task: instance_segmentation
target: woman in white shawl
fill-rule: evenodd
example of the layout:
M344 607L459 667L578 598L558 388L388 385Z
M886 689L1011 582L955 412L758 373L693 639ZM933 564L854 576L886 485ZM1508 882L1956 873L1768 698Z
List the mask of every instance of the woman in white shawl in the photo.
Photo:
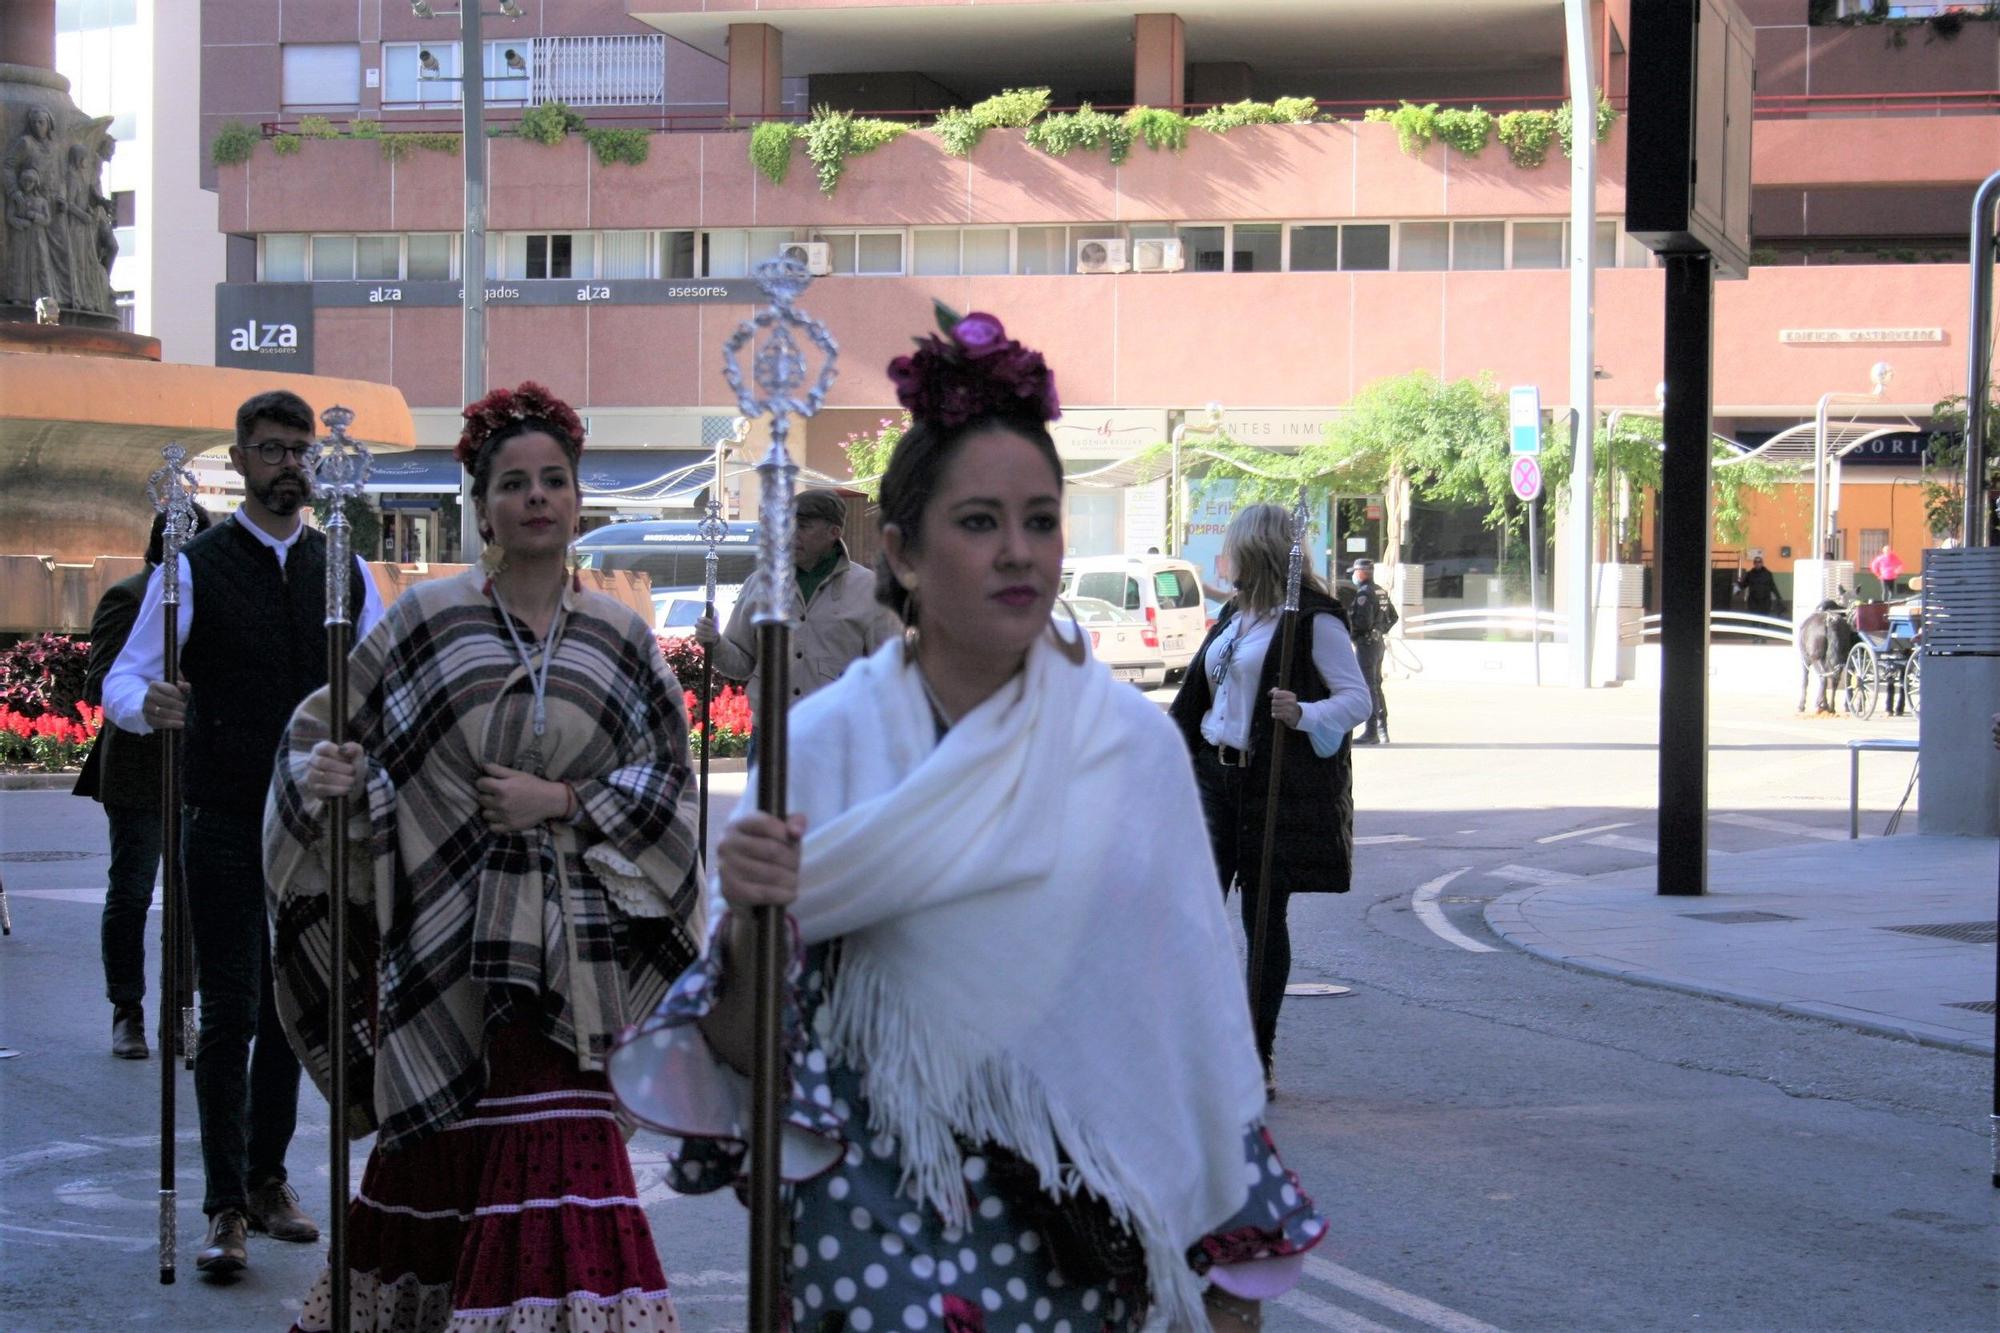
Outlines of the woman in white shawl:
M613 1087L634 1115L686 1140L672 1182L683 1193L721 1188L744 1170L750 991L731 982L747 965L748 906L784 904L798 930L785 1160L793 1227L786 1288L796 1330L1139 1329L1155 1308L1176 1328L1255 1328L1259 1301L1288 1288L1325 1225L1261 1128L1263 1097L1244 994L1185 753L1163 714L1089 658L1082 630L1051 626L1063 552L1061 469L1045 425L1058 411L1048 368L987 315L939 312L948 339L930 338L889 370L914 418L882 481L883 596L912 629L794 709L790 821L739 808L719 844L719 911L708 951L610 1062Z

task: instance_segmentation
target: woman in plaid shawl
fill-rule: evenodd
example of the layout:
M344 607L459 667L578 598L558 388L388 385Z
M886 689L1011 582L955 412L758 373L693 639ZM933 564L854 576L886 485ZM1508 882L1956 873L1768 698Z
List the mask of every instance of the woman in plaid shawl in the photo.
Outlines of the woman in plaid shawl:
M329 796L353 796L351 914L349 1087L367 1092L349 1110L348 1135L379 1135L347 1218L356 1328L409 1330L460 1328L658 1330L678 1327L602 1070L614 1034L651 1009L695 953L702 913L685 706L646 623L613 599L580 589L564 567L579 511L575 469L584 433L572 410L527 383L471 406L460 446L487 546L479 568L409 590L351 655L351 744L327 742L327 691L309 697L293 718L266 812L266 860L277 922L276 989L289 1037L323 1091L328 1086L328 865L323 824ZM297 1327L323 1330L329 1323L329 1274L322 1272Z

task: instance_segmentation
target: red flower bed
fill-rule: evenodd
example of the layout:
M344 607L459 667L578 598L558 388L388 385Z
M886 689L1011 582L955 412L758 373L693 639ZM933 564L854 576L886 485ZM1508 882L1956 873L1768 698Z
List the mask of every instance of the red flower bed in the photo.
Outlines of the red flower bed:
M72 720L55 713L43 713L33 718L11 708L0 708L0 764L29 765L50 771L60 771L80 766L101 729L103 717L102 710L80 702L74 705L82 721Z

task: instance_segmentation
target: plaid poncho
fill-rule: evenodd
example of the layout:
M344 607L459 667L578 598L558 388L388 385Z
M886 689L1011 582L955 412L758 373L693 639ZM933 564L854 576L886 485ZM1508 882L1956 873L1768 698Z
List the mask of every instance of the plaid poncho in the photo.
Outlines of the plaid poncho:
M620 604L597 593L565 591L566 623L548 677L542 776L573 783L583 812L577 823L495 835L480 818L475 783L487 762L520 769L531 741L532 688L513 642L477 571L411 588L352 653L349 671L350 735L369 756L367 797L350 818L349 1083L351 1136L377 1131L389 1151L464 1117L486 1086L486 1032L531 1014L549 1039L575 1053L579 1069L600 1069L615 1035L652 1008L696 953L702 908L684 699L647 626ZM302 702L286 733L265 815L265 869L277 931L274 961L278 1009L301 1060L323 1092L330 1086L328 862L324 803L299 786L312 745L328 735L327 689Z

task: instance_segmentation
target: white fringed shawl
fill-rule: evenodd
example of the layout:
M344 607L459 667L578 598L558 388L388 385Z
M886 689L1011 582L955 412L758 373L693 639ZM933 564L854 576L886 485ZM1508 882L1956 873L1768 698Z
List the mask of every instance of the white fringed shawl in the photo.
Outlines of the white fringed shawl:
M833 1050L866 1074L872 1129L895 1134L908 1188L957 1223L967 1220L957 1136L1005 1144L1038 1167L1045 1184L1085 1185L1112 1203L1144 1238L1152 1291L1174 1327L1204 1327L1199 1284L1186 1265L1186 1248L1230 1217L1246 1197L1241 1137L1264 1107L1246 1000L1184 744L1169 720L1094 659L1075 666L1041 640L1020 676L953 726L940 742L925 693L899 642L887 645L792 713L792 808L809 816L796 918L806 944L841 937L844 951L830 1005Z

